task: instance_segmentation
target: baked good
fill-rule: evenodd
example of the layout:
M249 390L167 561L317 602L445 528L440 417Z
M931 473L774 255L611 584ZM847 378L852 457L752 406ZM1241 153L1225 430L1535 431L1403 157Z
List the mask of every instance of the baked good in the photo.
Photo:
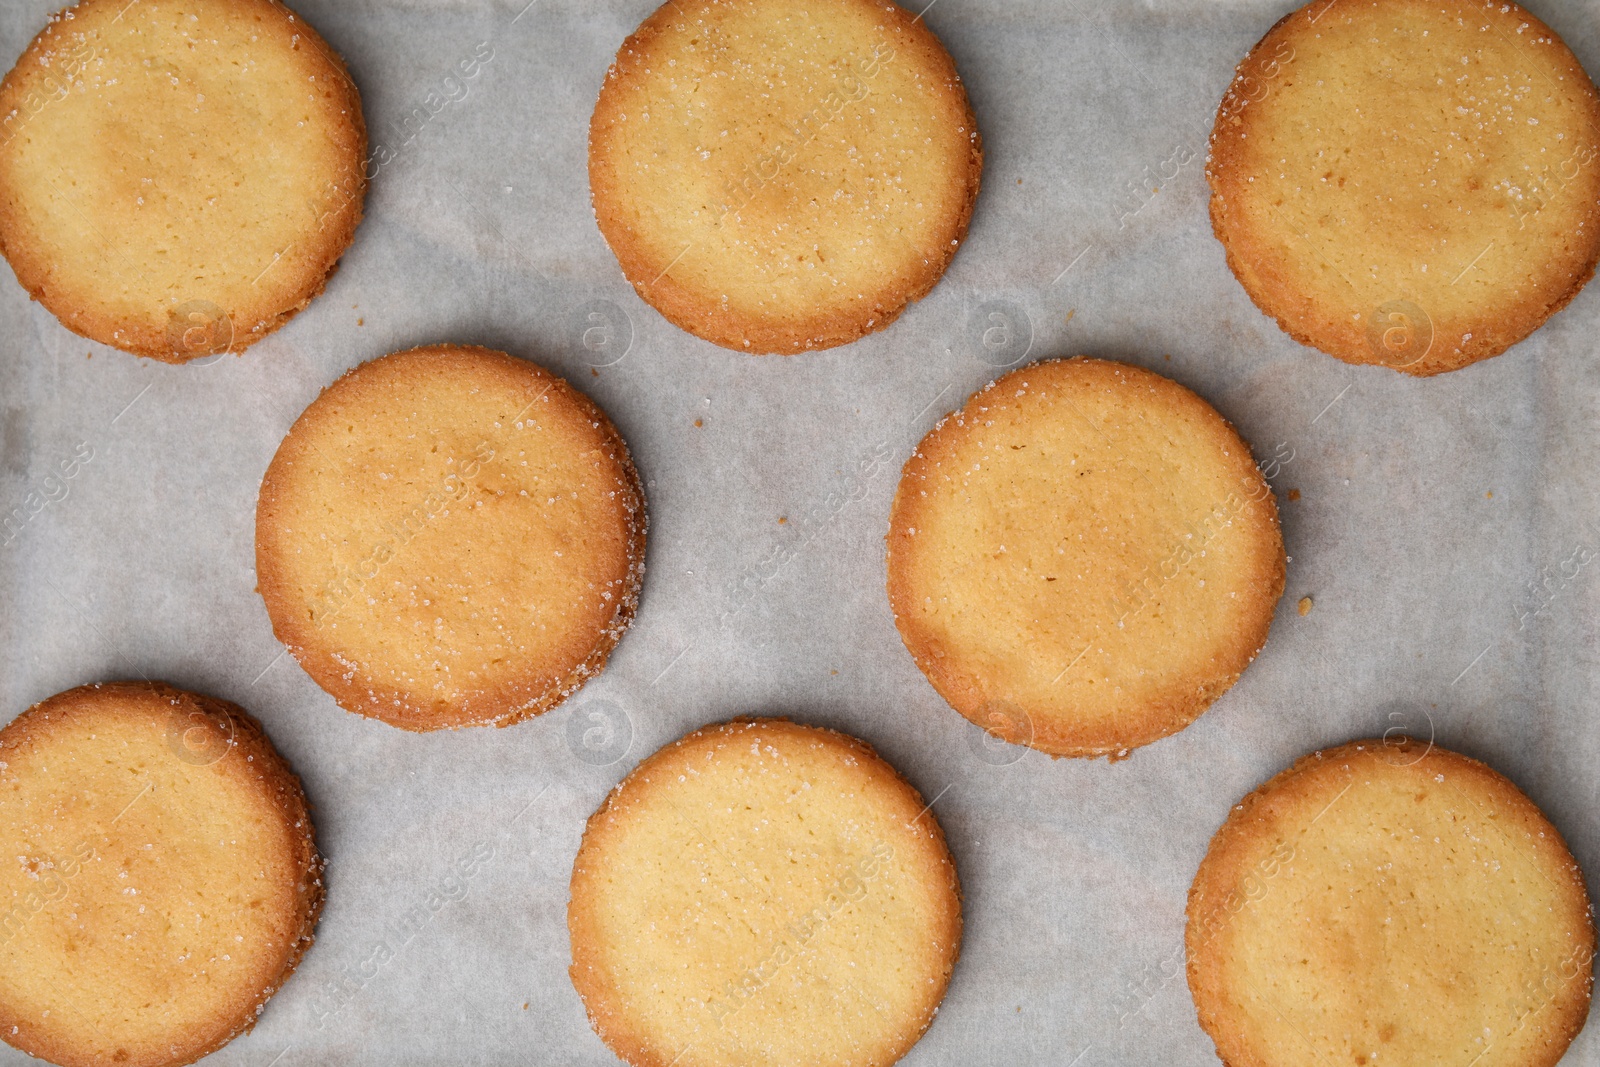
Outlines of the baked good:
M323 900L322 870L300 782L251 717L233 704L147 681L77 687L33 706L0 731L0 1037L20 1050L65 1067L111 1064L145 1067L191 1063L253 1026L268 999L292 973L310 943Z
M53 17L0 85L0 248L23 286L69 329L89 339L176 364L246 347L281 326L322 290L361 218L365 188L366 133L359 96L340 59L306 22L276 0L85 0Z
M958 711L996 736L1061 756L1119 756L1183 728L1234 683L1264 643L1285 579L1285 557L1273 495L1238 434L1213 408L1189 390L1148 370L1110 361L1081 358L1029 365L995 380L930 431L906 463L892 506L887 543L888 595L904 645L937 691Z
M709 725L655 752L624 779L590 819L574 865L568 919L572 951L571 977L600 1039L633 1067L742 1067L754 1063L843 1067L891 1064L927 1029L945 992L959 949L961 922L959 884L941 829L919 795L864 742L827 730L769 718Z
M1202 1026L1230 1067L1437 1063L1497 1067L1549 1067L1559 1061L1588 1015L1596 939L1582 874L1555 828L1516 786L1481 762L1407 738L1392 735L1307 755L1243 799L1213 839L1188 896L1187 975Z
M602 233L637 292L674 324L713 343L751 353L786 353L837 346L885 327L936 284L963 239L978 191L983 156L976 124L952 60L926 25L888 0L692 0L664 4L624 42L606 76L589 128L589 176L595 214Z
M1233 271L1257 305L1295 339L1352 363L1387 365L1414 375L1437 374L1494 356L1531 334L1586 284L1600 259L1600 95L1572 53L1550 28L1517 4L1502 0L1319 0L1282 19L1245 58L1219 109L1207 164L1213 224Z
M257 578L275 633L306 671L345 708L412 730L514 722L554 707L600 670L635 613L643 572L646 524L642 491L626 447L600 408L561 379L531 363L485 348L437 344L389 355L358 366L325 390L294 423L262 479L256 522Z

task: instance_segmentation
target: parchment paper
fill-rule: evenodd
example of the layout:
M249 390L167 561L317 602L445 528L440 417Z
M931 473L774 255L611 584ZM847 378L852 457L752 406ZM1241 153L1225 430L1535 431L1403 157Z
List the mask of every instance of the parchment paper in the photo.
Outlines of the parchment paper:
M328 869L328 899L315 946L251 1032L212 1057L217 1064L616 1062L591 1031L567 976L567 880L586 816L637 761L695 726L741 714L783 714L865 737L926 795L950 839L966 896L964 953L938 1019L905 1064L1216 1064L1182 977L1183 903L1198 862L1232 802L1306 751L1402 727L1487 761L1514 779L1552 818L1600 889L1599 567L1572 562L1600 551L1600 285L1507 355L1431 381L1346 365L1292 342L1250 304L1209 230L1202 166L1210 122L1236 62L1294 0L939 1L924 16L955 56L981 124L988 161L970 236L940 286L887 331L827 353L754 359L702 343L666 323L628 288L593 222L584 172L587 120L610 57L655 1L296 0L295 6L350 63L375 142L393 150L373 180L365 221L325 296L243 357L171 368L82 341L29 301L7 270L0 285L0 512L24 505L30 518L0 549L0 718L82 682L148 676L236 701L254 713L306 783ZM1278 491L1292 565L1269 645L1241 681L1192 727L1113 766L993 746L938 698L902 648L884 597L883 535L900 464L923 433L1008 362L1082 353L1124 359L1173 377L1212 401L1252 443ZM513 728L416 736L340 711L277 645L253 583L253 514L260 477L291 421L341 371L387 352L434 340L482 343L546 364L597 399L629 442L647 487L652 528L642 609L604 674L556 711ZM1600 72L1600 2L1527 0L1594 72ZM9 0L0 23L0 57L17 57L58 0ZM1600 1063L1600 1026L1588 1027L1564 1062Z

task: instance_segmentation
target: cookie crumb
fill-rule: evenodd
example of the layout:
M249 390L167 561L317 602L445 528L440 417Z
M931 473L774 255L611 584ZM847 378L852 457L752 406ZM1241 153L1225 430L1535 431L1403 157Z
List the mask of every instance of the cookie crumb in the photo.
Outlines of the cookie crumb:
M1287 499L1291 501L1295 501L1299 500L1301 496L1300 491L1296 488L1291 488L1288 492Z
M1298 612L1303 617L1308 615L1312 609L1314 603L1312 597L1307 596L1300 599L1298 603Z

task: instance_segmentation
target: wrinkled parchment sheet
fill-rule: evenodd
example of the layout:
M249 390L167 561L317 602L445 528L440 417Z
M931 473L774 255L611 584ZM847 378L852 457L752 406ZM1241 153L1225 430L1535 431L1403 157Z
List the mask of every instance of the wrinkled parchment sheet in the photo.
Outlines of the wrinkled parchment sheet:
M1205 138L1235 64L1293 0L939 0L924 16L954 55L978 117L988 159L970 235L940 285L888 330L827 353L753 359L681 333L633 295L593 222L585 174L586 125L608 62L652 0L296 0L294 6L349 62L382 163L354 242L323 297L243 356L172 368L90 343L66 331L0 268L0 508L29 515L0 551L0 722L72 685L142 675L223 697L250 709L304 780L327 862L328 899L314 948L250 1033L210 1058L216 1064L611 1064L567 977L566 888L586 816L641 758L696 726L742 714L785 715L866 738L931 801L957 860L966 903L963 953L941 1013L904 1064L1216 1065L1182 976L1183 905L1193 872L1233 802L1304 752L1400 727L1490 762L1546 810L1600 889L1600 567L1578 562L1600 553L1600 284L1503 357L1429 381L1345 364L1294 343L1254 308L1227 268L1206 216ZM940 700L904 652L885 599L883 535L900 465L925 431L1010 362L1084 353L1134 362L1174 378L1210 400L1250 441L1278 493L1291 566L1268 646L1238 684L1190 728L1112 765L995 746ZM253 518L259 479L292 420L340 372L388 352L435 340L487 344L551 367L599 402L629 442L646 486L652 527L642 608L604 673L559 709L510 729L414 735L340 711L277 644L253 583ZM1600 72L1600 1L1527 0L1594 72ZM58 0L6 0L0 46L9 67ZM1600 1026L1588 1027L1563 1062L1600 1063Z

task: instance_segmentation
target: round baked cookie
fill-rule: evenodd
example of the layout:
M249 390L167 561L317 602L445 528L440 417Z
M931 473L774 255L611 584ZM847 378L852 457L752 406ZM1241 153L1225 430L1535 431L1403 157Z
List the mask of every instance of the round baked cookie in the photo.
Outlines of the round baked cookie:
M808 1067L882 1067L899 1059L929 1026L945 993L958 953L962 928L958 879L940 827L918 793L865 743L829 730L761 718L706 726L655 752L626 777L589 821L574 866L568 917L573 962L570 974L595 1030L609 1048L634 1067L744 1067L755 1062Z
M991 383L933 429L907 461L892 506L887 543L888 596L905 646L938 692L959 712L995 736L1058 756L1119 756L1184 728L1236 680L1263 645L1286 574L1275 500L1243 440L1217 412L1193 392L1152 372L1116 362L1079 358L1028 365Z
M68 328L86 338L174 364L244 348L279 327L322 290L360 220L365 192L366 133L358 94L341 60L311 28L276 0L85 0L53 17L0 85L0 248L24 288Z
M25 1052L63 1067L115 1064L136 1067L187 1064L219 1048L254 1025L267 1000L291 974L311 942L323 901L322 868L300 783L252 718L235 705L156 683L126 682L79 687L33 706L0 731L0 1037Z
M1392 735L1307 755L1243 799L1213 839L1188 896L1187 975L1202 1026L1229 1067L1311 1067L1330 1064L1471 1064L1475 1067L1548 1067L1558 1062L1588 1016L1596 938L1583 876L1557 830L1514 784L1477 760Z
M589 130L589 178L598 225L637 293L674 324L714 344L754 353L787 353L838 346L885 327L936 284L963 239L979 188L983 153L975 121L951 57L924 23L885 0L689 0L661 6L623 45L605 79Z
M264 475L256 515L257 582L277 636L311 676L345 708L411 730L509 724L556 706L601 669L634 615L643 574L646 526L643 494L627 448L602 410L563 380L531 363L479 347L438 345L393 354L362 364L328 387L295 422Z
M1385 365L1416 375L1433 375L1492 357L1529 335L1578 293L1600 262L1600 96L1575 57L1553 31L1514 2L1491 0L1318 0L1281 20L1246 57L1220 106L1207 163L1213 224L1232 269L1256 304L1291 336L1348 362Z

